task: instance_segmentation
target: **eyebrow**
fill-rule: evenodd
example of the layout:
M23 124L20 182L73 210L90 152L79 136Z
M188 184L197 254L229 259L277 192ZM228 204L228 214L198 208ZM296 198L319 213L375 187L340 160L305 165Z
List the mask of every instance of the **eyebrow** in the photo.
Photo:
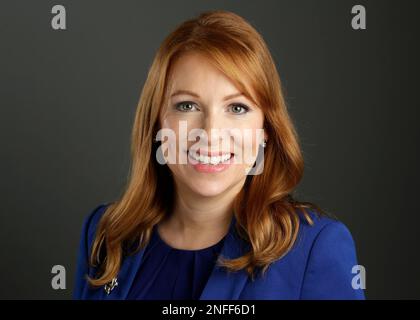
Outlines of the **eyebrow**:
M173 97L179 95L188 95L193 96L197 98L199 98L201 97L197 94L191 91L187 90L177 90L170 96ZM233 94L226 96L225 96L223 100L225 101L239 96L243 96L244 95L242 92L238 92L238 93Z

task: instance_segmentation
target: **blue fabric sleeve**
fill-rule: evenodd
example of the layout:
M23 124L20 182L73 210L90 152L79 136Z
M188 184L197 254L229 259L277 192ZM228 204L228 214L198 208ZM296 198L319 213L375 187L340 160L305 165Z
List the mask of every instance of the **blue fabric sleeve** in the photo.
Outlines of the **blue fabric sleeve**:
M88 274L88 253L87 247L88 249L87 238L87 232L90 220L91 220L91 214L85 218L83 223L82 230L80 238L78 254L76 268L75 279L73 293L73 299L81 299L81 295L85 284L85 275Z
M302 286L301 299L310 299L314 300L329 299L337 300L346 299L365 299L363 289L352 287L352 278L357 275L352 273L353 266L358 265L354 241L350 232L344 224L338 221L333 221L324 226L317 235L313 243L307 263Z
M107 205L101 204L94 209L83 221L82 229L80 237L79 248L77 258L75 277L72 297L76 300L82 299L84 289L87 284L86 276L89 274L89 257L91 250L90 246L94 235L96 231L96 226L103 212Z

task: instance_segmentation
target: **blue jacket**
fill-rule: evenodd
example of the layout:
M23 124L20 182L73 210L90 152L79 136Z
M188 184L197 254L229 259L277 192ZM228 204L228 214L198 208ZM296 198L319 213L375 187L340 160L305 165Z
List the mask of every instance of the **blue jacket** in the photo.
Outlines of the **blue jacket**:
M229 274L225 269L215 266L199 300L217 300L221 299L232 300L243 299L250 300L317 299L365 299L363 289L352 289L352 279L357 275L352 273L352 269L357 263L355 247L351 234L343 223L326 217L319 217L310 212L315 224L310 226L302 217L297 240L292 249L282 258L271 264L263 277L258 277L252 282L244 270ZM96 208L84 220L78 256L75 284L73 294L73 299L126 299L137 270L142 262L144 248L134 255L124 258L117 279L118 284L107 294L103 287L90 289L85 278L86 273L93 277L96 270L88 266L88 261L97 225L108 204L102 204ZM233 219L221 250L222 255L229 258L235 258L244 254L249 246L239 238L234 227L235 217Z

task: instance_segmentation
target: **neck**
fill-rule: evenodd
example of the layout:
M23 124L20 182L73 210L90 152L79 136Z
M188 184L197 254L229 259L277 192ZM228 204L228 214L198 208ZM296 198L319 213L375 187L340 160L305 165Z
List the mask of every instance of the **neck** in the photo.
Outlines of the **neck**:
M208 197L196 194L188 190L183 186L177 186L176 198L173 212L164 221L160 223L159 232L166 242L174 247L189 249L198 249L206 247L218 242L228 233L233 214L233 203L234 199L243 186L240 184L214 197Z

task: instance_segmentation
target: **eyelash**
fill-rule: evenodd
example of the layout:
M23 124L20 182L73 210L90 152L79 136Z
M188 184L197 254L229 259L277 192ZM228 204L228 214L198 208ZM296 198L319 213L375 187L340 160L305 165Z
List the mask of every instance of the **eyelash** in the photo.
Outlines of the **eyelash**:
M247 106L247 105L240 103L234 103L229 106L239 106L241 107L246 111L239 113L234 112L234 114L238 114L240 115L248 113L250 111L250 107ZM184 102L180 102L176 104L175 105L175 109L181 112L188 112L191 110L186 111L184 110L180 110L180 106L185 104L189 104L196 105L194 102L188 101L182 101Z

